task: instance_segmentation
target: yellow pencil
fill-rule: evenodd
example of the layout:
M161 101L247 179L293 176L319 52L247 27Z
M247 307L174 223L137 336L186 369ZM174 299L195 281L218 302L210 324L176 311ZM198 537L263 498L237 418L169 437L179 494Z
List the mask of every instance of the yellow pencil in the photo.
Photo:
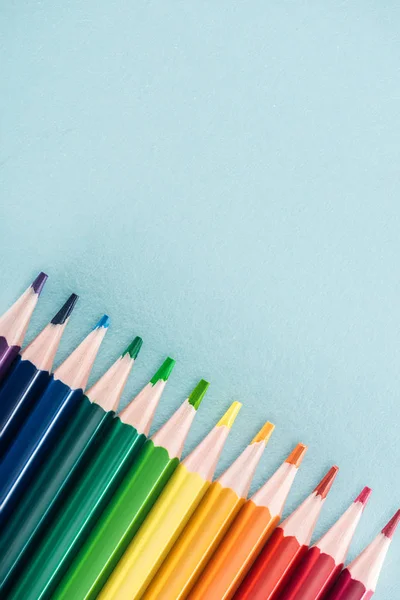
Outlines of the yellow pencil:
M221 453L231 428L241 407L240 402L234 402L218 423L195 449L177 468L139 531L126 550L115 571L119 573L111 577L99 598L127 598L135 600L141 597L155 574L197 507L210 485Z
M251 443L221 477L212 484L147 590L143 597L144 600L182 600L186 598L221 541L240 508L244 504L255 470L274 428L272 424L267 422ZM121 600L124 596L118 595L108 597ZM115 573L115 581L119 581L119 569ZM114 587L114 592L119 588Z

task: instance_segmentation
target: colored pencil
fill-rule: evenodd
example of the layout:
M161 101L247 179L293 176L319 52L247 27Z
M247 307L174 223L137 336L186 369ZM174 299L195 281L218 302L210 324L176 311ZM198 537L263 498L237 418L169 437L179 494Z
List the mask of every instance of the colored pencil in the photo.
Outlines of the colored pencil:
M115 363L83 396L78 409L71 419L59 442L41 468L38 474L0 534L0 554L3 558L0 564L0 591L4 593L13 583L42 537L70 492L79 474L101 443L103 436L111 427L120 398L132 367L142 345L141 338L136 337Z
M41 271L31 285L9 309L9 310L0 317L0 382L2 382L19 353L30 320L38 300L40 294L47 279L47 275Z
M163 600L179 600L186 598L219 545L246 498L256 468L274 428L272 424L268 422L231 466L212 484L165 560L143 598ZM102 600L114 598L119 600L126 597L124 561L115 570L100 596Z
M67 424L69 419L78 406L88 379L94 361L109 324L108 317L104 316L99 322L94 329L62 364L55 371L44 392L29 415L26 419L0 465L0 528L14 509L18 500L25 493L30 482L33 478Z
M211 483L218 460L232 426L241 406L240 402L234 402L225 414L211 431L183 462L179 464L141 527L124 554L123 559L129 572L129 597L132 599L140 597L193 513ZM108 519L106 528L101 522L95 529L79 557L79 563L67 576L67 580L62 593L57 599L78 598L87 600L96 598L117 563L118 549L111 541L125 535L123 528L118 534L118 527L123 523L117 513L115 520Z
M16 358L11 371L0 390L0 458L4 455L18 430L49 382L52 366L57 350L70 315L78 298L76 294L72 294L51 321L31 343Z
M334 587L328 595L327 600L369 600L375 592L380 574L395 531L400 519L400 509L392 518L373 541L364 549L362 553L345 568L340 575Z
M235 595L235 600L278 600L281 592L305 553L309 544L321 511L339 469L334 465L319 483L309 497L276 528L270 539L260 553Z
M217 598L221 600L231 599L262 548L273 532L280 520L286 500L302 460L308 448L302 444L298 444L271 478L244 504L232 525L189 596L190 600L213 600Z
M209 385L206 381L201 380L190 395L169 420L156 433L145 445L136 462L131 468L115 495L96 526L94 538L104 530L111 537L107 542L107 549L112 548L112 554L108 556L108 562L116 564L150 511L165 485L178 465L183 446L198 408L206 392ZM64 597L70 597L70 593L65 591L65 586L61 586L60 595Z
M157 405L175 361L170 360L156 375L157 379L152 378L153 383L148 383L132 402L135 408L127 406L114 421L113 427L104 439L98 451L77 482L73 493L68 498L53 524L52 529L47 532L13 590L10 597L26 600L41 600L52 598L56 588L97 521L121 483L131 476L131 465L140 462L140 451L145 441Z
M320 600L325 596L336 580L342 569L353 536L371 492L371 488L365 487L343 515L339 519L318 542L308 549L281 595L282 600Z

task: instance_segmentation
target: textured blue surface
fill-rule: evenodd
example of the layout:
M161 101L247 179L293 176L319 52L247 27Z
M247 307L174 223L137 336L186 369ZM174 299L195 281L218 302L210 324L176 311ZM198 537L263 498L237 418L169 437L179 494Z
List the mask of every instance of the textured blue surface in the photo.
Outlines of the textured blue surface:
M254 483L258 486L298 440L311 446L287 506L291 510L334 461L342 468L318 527L318 535L332 522L366 483L375 490L351 549L352 557L375 533L400 504L399 462L400 382L400 240L400 150L399 5L394 2L263 2L110 2L47 1L4 3L1 9L2 88L1 210L0 231L2 243L0 310L4 310L41 268L50 275L28 334L29 340L52 316L59 305L73 290L81 296L60 348L59 360L76 345L105 311L112 320L90 381L101 373L137 333L145 342L124 396L124 403L145 383L168 353L178 361L156 419L156 426L180 403L201 376L213 382L187 445L192 447L235 398L245 403L219 468L225 467L267 418L278 425ZM376 597L389 600L398 596L395 570L400 558L400 535L391 551Z

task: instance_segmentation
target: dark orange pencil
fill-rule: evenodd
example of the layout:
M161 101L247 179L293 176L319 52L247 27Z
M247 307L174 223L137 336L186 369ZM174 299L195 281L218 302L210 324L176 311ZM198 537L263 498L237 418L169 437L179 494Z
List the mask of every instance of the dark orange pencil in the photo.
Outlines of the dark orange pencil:
M226 600L231 599L265 543L272 533L279 522L288 495L299 467L307 449L306 445L298 444L274 474L244 505L206 568L197 584L189 595L189 600Z

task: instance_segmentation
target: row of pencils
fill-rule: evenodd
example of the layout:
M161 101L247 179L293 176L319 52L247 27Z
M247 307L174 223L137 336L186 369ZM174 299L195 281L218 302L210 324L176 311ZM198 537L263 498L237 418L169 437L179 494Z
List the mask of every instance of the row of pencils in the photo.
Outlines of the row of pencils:
M247 498L253 476L275 426L268 421L235 461L217 480L213 481L218 460L242 404L234 402L198 446L181 462L181 456L187 435L209 385L202 379L167 422L149 439L153 417L176 361L168 357L136 397L117 415L118 403L143 341L136 336L111 367L89 390L85 391L89 375L110 321L106 315L58 368L52 373L53 362L62 336L78 297L73 293L42 332L21 352L22 341L47 276L42 272L0 320L0 598L17 600L135 600L141 598L148 600L228 600L366 600L372 597L393 535L400 518L399 510L360 556L344 568L349 547L371 492L366 486L339 519L313 546L309 545L320 514L339 468L333 466L299 507L282 522L281 517L289 492L308 447L299 443L273 475L251 498Z

